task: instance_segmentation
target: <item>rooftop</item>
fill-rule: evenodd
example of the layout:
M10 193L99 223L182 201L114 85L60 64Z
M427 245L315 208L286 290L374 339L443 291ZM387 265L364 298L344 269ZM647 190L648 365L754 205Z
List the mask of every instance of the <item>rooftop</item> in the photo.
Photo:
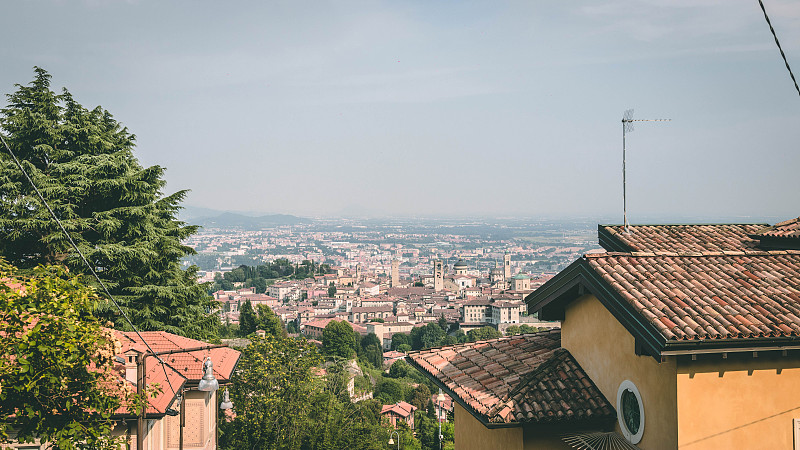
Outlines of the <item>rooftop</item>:
M800 336L800 250L781 251L706 252L690 255L676 254L638 254L614 253L589 255L585 257L589 267L594 271L668 340L717 339L732 339L785 336Z
M213 363L214 376L222 383L229 381L241 353L228 347L218 347L213 349L200 350L184 353L167 354L161 356L164 362L190 381L199 381L203 375L202 365L206 356L210 357ZM161 331L141 331L141 335L149 344L155 352L193 348L210 345L204 342ZM116 331L115 334L122 344L122 353L133 347L137 349L144 348L144 345L135 332L126 332ZM147 365L153 364L154 358L148 358Z
M755 247L756 242L749 236L764 229L768 224L710 224L706 225L630 225L627 232L623 225L598 225L598 232L600 245L609 251L630 252L653 251L688 252L719 251L736 251Z
M616 418L615 410L567 350L560 347L561 332L557 329L538 333L509 337L432 349L409 354L407 360L431 378L459 403L485 424L551 423L565 421L610 422Z
M767 237L800 238L800 217L778 223L771 227L762 230L754 235L756 236Z
M418 408L404 401L397 402L399 403L388 405L383 405L382 407L381 414L392 412L404 418L410 416Z

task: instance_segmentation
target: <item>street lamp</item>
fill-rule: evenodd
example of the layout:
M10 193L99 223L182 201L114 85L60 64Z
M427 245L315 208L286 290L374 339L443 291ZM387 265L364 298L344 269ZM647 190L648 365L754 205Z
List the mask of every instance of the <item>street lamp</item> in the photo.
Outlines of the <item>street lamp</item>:
M210 357L206 357L203 363L204 374L198 385L198 390L206 392L211 392L216 391L219 387L218 381L216 379L213 374L213 363Z
M442 421L441 416L442 416L441 409L442 411L442 406L445 400L445 397L440 387L439 392L437 399L437 409L438 411L437 420L439 423L439 431L438 435L439 441L439 446L440 450L441 450L442 446L442 439L443 437L441 429L441 425Z
M142 396L143 400L141 405L137 422L137 450L143 450L144 444L143 438L145 434L145 423L147 407L148 403L145 398L146 370L146 357L151 356L156 357L163 364L164 362L158 356L179 353L187 353L195 351L205 350L228 346L224 345L210 345L206 346L155 352L147 351L139 354L136 359L137 365L137 394ZM204 374L198 385L198 389L202 391L211 392L218 389L218 382L213 375L213 364L208 356L204 361L203 366ZM183 448L183 427L185 423L184 404L184 396L179 394L178 398L180 403L180 448ZM173 415L176 410L169 411L169 409L165 412L169 415Z
M393 441L392 437L395 433L398 437L397 444L397 448L398 450L400 449L400 445L399 432L395 431L392 431L390 435L390 440L389 438L388 444L391 445L395 444L394 439Z
M229 410L233 408L233 405L230 399L229 392L227 388L226 388L223 395L223 400L220 405L220 409L223 410Z

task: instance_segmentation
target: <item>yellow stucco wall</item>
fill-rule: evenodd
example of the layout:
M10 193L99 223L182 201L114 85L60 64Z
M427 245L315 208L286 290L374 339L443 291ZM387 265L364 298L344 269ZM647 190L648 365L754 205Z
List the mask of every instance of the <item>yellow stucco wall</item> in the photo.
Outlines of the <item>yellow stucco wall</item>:
M722 359L721 355L700 355L696 362L688 358L679 360L677 378L679 414L678 419L680 448L689 450L700 449L729 449L734 448L793 449L792 419L800 417L800 359L793 355L786 357L761 353L758 358L753 358L751 353L736 355L731 353L727 359Z
M638 446L643 449L667 449L676 448L678 444L677 384L676 380L677 368L675 358L669 358L666 362L660 363L650 356L636 356L635 351L635 339L593 295L585 295L567 305L562 326L562 346L570 352L614 407L619 411L616 401L619 385L626 379L633 382L641 393L645 419L644 433ZM615 430L620 431L618 423Z
M455 445L455 449L460 450L475 450L492 449L515 450L523 450L523 431L521 427L511 428L490 429L486 427L461 406L457 402L454 406L454 420L455 428L454 433Z

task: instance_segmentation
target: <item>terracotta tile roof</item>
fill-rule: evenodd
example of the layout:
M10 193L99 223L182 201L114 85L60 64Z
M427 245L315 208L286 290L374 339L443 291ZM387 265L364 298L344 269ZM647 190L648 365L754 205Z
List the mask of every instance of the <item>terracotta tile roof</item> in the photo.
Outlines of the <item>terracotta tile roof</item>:
M800 217L778 223L771 227L769 227L753 234L753 237L761 236L766 237L795 238L800 238Z
M629 232L625 232L623 225L598 225L598 232L601 245L609 251L627 251L631 252L654 251L687 252L720 251L735 251L754 247L756 243L749 235L759 232L765 228L766 224L714 224L710 225L629 225Z
M692 254L665 253L614 253L585 255L584 259L597 274L668 340L738 339L764 337L800 337L800 250L759 251L748 250L737 252L704 252Z
M433 349L412 353L406 358L429 377L435 378L457 401L484 419L486 423L504 423L578 421L613 421L616 415L612 406L577 363L567 350L560 348L561 333L558 329L539 333L509 337Z
M203 375L202 364L206 356L210 356L213 363L213 370L216 378L222 383L228 382L239 359L241 353L230 348L222 347L185 353L171 354L160 356L166 363L192 382L199 382ZM144 331L140 334L150 345L155 352L190 348L208 345L207 343L161 331ZM115 337L122 343L122 353L133 347L144 347L140 338L133 332L118 332ZM152 358L148 358L149 363Z
M157 384L160 388L154 397L148 395L148 401L147 414L154 415L163 415L175 399L176 395L186 382L186 378L181 375L178 371L168 366L162 368L161 364L156 361L152 358L148 358L146 367L147 371L146 376L146 381L147 385L152 385ZM136 392L136 383L127 380L125 377L126 370L124 364L115 364L115 371L119 374L120 382L128 384L131 392ZM123 403L113 414L117 416L136 416L138 412L129 410L129 405Z
M382 415L388 412L392 412L404 418L410 416L418 408L404 401L397 402L399 403L388 405L383 405L382 409L380 414Z
M310 321L303 324L302 326L306 328L310 327L314 327L318 328L323 329L332 321L340 321L339 319L331 318L324 318L326 319L322 319Z

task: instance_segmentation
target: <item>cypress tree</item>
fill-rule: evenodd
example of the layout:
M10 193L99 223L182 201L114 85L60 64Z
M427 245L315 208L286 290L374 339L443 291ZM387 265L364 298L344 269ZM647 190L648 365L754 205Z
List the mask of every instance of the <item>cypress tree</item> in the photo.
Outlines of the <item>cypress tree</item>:
M239 312L240 312L239 319L239 331L242 336L246 336L255 332L257 327L255 314L250 300L248 298L241 306Z
M36 66L34 79L28 86L16 85L17 91L8 95L8 106L0 111L0 129L9 145L75 242L137 327L144 330L162 330L199 339L210 339L216 336L219 321L210 312L214 305L204 286L197 283L195 266L183 271L179 259L195 252L182 244L182 240L195 232L197 228L177 220L176 216L187 190L164 196L164 169L158 166L142 167L134 155L135 136L102 107L89 110L78 103L66 89L57 94L50 90L50 74ZM7 152L3 147L0 156L0 255L19 268L30 268L42 263L61 263L77 274L89 272ZM97 312L124 329L127 325L109 303L100 303Z

